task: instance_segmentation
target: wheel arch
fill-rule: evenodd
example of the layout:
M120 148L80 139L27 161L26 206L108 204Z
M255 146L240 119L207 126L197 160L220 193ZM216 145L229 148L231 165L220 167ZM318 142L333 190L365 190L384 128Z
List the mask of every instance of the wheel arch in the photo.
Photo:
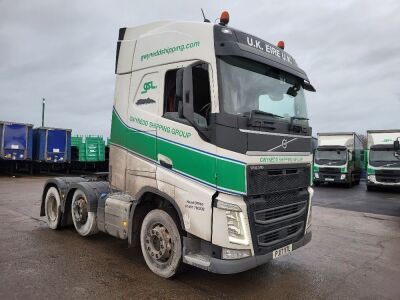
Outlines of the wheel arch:
M136 196L137 200L133 203L129 218L128 239L128 243L130 247L139 246L140 238L140 231L141 225L145 216L150 210L158 208L162 208L172 215L172 217L176 220L178 228L183 232L185 231L184 223L182 213L178 205L174 199L168 195L162 192L155 188L151 187L145 187L140 190Z

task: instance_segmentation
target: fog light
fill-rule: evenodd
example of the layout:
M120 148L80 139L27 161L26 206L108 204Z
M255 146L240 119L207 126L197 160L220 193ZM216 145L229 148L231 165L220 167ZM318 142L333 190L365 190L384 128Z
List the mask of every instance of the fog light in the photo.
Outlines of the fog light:
M346 178L346 174L341 174L341 175L340 179L343 180Z
M251 256L251 251L247 249L244 250L234 249L223 248L222 251L222 259L232 260L236 259L240 259Z
M319 179L319 175L320 174L316 173L314 175L316 179Z

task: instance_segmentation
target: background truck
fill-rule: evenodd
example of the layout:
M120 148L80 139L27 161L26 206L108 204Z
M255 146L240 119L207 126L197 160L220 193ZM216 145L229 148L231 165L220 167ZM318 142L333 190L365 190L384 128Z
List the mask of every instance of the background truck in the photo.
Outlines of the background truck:
M400 187L400 152L399 147L400 129L396 129L394 130L371 130L367 131L368 142L367 143L367 149L365 154L366 160L365 158L367 169L367 189L372 190L378 187Z
M176 274L184 263L217 273L237 273L257 266L307 244L311 238L311 200L313 192L311 186L311 130L307 118L305 90L315 91L303 70L298 67L293 57L283 50L283 41L278 47L249 34L227 27L226 13L219 24L188 22L162 21L132 28L120 28L117 46L116 63L116 84L111 129L109 182L86 178L52 178L46 184L43 191L41 215L46 215L49 227L55 229L72 224L80 235L87 236L102 231L119 238L128 240L130 246L140 246L148 267L159 276L170 277Z
M317 186L322 183L342 183L350 187L354 184L359 184L364 157L363 156L363 147L361 139L353 132L339 132L337 133L318 133L318 146L315 152L314 159L314 185Z

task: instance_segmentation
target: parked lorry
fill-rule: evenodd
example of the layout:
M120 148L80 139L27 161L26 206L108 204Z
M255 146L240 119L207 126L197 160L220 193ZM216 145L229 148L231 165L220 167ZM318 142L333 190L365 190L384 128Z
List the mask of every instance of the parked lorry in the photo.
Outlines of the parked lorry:
M371 130L367 131L367 138L368 138L366 155L367 171L367 189L372 190L378 187L400 187L400 149L399 145L400 133L400 129L396 129L394 130Z
M111 128L109 182L85 178L52 178L44 186L40 215L46 215L49 228L56 229L72 223L80 235L87 236L101 231L122 239L127 239L130 246L140 246L147 265L155 273L163 277L171 277L179 271L184 263L217 273L236 273L258 266L307 244L311 238L311 200L313 192L311 186L311 129L308 123L304 90L315 91L304 72L284 49L282 42L275 46L259 38L227 26L227 18L221 18L221 24L164 21L131 28L120 28L116 57L116 84Z
M318 133L318 144L314 158L314 185L317 186L322 183L339 183L346 184L349 188L355 184L359 184L363 165L364 158L362 141L355 132L334 132L332 133Z

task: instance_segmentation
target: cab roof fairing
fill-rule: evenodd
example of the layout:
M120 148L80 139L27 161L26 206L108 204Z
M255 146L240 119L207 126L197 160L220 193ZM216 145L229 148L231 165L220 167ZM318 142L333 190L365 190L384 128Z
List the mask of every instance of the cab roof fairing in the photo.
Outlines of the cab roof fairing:
M369 149L374 146L377 145L393 145L394 139L395 141L398 137L400 141L400 129L393 129L389 130L368 130L367 133L367 149Z
M116 74L128 73L136 70L153 67L155 66L192 60L203 60L210 63L215 62L215 57L213 43L213 25L209 23L191 22L161 21L136 27L128 28L121 28L117 46L116 61ZM196 42L199 46L193 47L184 47ZM158 55L160 51L164 52L162 55ZM168 51L167 55L164 54Z
M283 70L304 80L307 86L307 90L312 91L316 91L311 85L307 75L306 75L305 71L298 67L296 62L290 54L283 50L257 37L229 27L219 25L215 24L214 27L214 39L216 55L235 55L251 59L271 66Z

